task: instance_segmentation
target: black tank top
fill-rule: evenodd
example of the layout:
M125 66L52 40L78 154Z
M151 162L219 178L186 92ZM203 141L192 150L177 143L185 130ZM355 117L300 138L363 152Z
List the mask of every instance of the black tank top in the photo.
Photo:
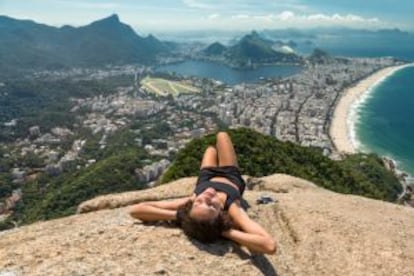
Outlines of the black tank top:
M224 206L224 210L228 210L228 209L233 202L241 197L240 192L239 190L232 186L232 185L219 182L211 181L205 181L196 185L194 192L197 196L203 192L208 188L210 187L216 190L217 191L221 191L227 194L227 199Z

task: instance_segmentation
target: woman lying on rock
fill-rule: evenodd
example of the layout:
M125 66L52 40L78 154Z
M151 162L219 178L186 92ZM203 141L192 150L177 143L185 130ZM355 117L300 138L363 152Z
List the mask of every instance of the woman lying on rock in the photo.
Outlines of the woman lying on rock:
M275 241L261 226L250 218L240 204L240 200L246 185L239 172L236 154L229 135L225 132L218 132L216 146L209 146L206 150L202 160L200 174L193 193L187 197L169 201L150 201L137 204L130 207L130 215L143 221L170 220L176 220L186 235L202 242L213 242L222 237L232 240L250 249L251 251L272 254L276 251Z

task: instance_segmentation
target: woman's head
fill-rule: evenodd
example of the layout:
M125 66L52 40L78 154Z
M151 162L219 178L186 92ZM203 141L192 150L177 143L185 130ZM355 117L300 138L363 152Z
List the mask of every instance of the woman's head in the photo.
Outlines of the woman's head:
M208 188L197 196L193 197L193 204L189 214L192 218L200 220L212 220L216 218L219 214L222 209L222 204L216 191L212 188Z
M221 237L222 232L230 229L232 225L229 215L222 208L222 204L219 199L217 192L213 188L208 188L202 193L195 197L177 210L177 214L178 222L187 236L191 237L203 242L213 242Z

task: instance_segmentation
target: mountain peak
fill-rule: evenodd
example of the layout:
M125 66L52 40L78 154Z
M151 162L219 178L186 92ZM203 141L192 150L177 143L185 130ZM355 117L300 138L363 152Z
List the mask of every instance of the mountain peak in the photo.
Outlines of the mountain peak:
M240 40L241 42L252 41L259 41L268 44L269 46L273 44L272 40L266 39L259 34L256 30L253 30L253 31L247 34Z
M219 42L215 42L211 44L206 48L202 51L207 55L219 55L223 54L226 50L226 47L222 44Z
M257 37L260 38L260 37L259 33L255 30L254 30L249 34L253 37Z
M93 22L89 25L96 24L120 24L119 16L117 14L113 14L109 16Z
M110 16L103 19L103 20L116 22L118 23L120 22L119 17L118 15L114 13L115 14L110 15Z

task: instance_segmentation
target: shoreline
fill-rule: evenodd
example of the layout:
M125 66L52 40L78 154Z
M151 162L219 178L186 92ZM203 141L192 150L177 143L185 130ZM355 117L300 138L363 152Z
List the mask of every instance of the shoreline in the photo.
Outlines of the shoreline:
M359 152L354 138L355 134L352 126L354 117L357 114L352 114L356 105L358 105L363 96L371 91L373 87L396 72L408 66L412 66L412 62L408 64L398 65L384 68L377 71L365 78L361 80L352 86L345 89L342 93L342 95L338 103L336 104L329 130L330 136L333 144L338 153L343 154L353 154Z

